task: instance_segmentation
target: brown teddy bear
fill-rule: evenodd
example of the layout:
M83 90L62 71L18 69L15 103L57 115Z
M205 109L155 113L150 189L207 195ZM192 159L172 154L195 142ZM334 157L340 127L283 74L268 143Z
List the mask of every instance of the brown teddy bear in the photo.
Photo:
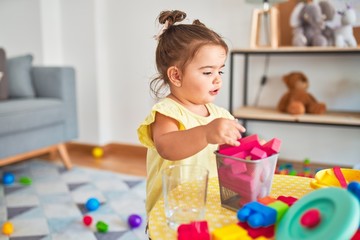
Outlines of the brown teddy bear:
M296 115L307 113L314 114L322 114L326 112L326 106L324 103L320 103L309 93L307 91L309 85L307 77L303 73L299 72L292 72L282 77L289 90L280 100L278 104L278 109L279 111L291 114Z

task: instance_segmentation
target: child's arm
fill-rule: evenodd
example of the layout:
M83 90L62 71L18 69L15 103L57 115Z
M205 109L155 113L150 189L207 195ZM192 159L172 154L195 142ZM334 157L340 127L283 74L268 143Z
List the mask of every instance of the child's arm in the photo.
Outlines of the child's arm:
M241 137L240 133L245 131L244 127L240 125L237 121L223 118L219 118L214 120L207 125L195 127L187 130L180 131L178 126L179 124L176 120L158 113L157 112L155 121L151 126L152 137L156 148L158 152L164 159L171 160L180 160L191 156L197 153L203 149L209 144L227 144L237 146L240 144L237 140Z

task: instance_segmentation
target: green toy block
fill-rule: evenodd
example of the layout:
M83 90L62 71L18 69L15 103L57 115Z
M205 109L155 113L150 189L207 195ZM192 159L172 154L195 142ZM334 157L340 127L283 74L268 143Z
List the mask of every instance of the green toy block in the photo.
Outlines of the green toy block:
M286 212L288 211L289 207L287 204L281 201L277 200L278 201L273 202L266 206L273 208L274 209L275 209L277 213L276 218L276 222L278 223Z

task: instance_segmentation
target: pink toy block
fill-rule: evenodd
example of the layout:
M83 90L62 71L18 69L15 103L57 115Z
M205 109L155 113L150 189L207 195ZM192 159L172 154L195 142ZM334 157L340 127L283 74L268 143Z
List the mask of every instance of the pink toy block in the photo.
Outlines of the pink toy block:
M251 159L254 160L263 159L267 157L267 153L259 148L258 147L254 147L250 152Z
M255 190L255 186L253 178L245 174L233 174L231 170L227 168L222 167L218 169L218 175L221 185L231 190L240 194L244 194L244 192L252 192Z
M179 226L177 230L178 234L178 240L186 240L190 239L197 240L210 240L210 237L208 225L207 221L194 221L196 222L192 222L189 224L183 224Z
M260 147L268 154L266 155L270 156L274 154L279 153L281 144L281 140L277 139L278 138L274 138L272 139Z
M290 196L280 196L276 199L279 200L285 203L290 207L298 200L297 198Z
M255 147L260 147L261 145L258 136L255 134L248 136L240 139L240 143L241 143L239 147L243 151L249 151Z

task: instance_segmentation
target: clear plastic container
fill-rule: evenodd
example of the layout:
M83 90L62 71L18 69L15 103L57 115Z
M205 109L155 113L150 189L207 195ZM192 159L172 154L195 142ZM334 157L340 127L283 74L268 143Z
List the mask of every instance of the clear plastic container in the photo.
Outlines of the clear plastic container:
M271 190L272 182L279 153L266 158L258 160L247 160L223 155L215 151L216 157L220 192L221 204L222 206L231 210L236 211L247 203L269 195Z

